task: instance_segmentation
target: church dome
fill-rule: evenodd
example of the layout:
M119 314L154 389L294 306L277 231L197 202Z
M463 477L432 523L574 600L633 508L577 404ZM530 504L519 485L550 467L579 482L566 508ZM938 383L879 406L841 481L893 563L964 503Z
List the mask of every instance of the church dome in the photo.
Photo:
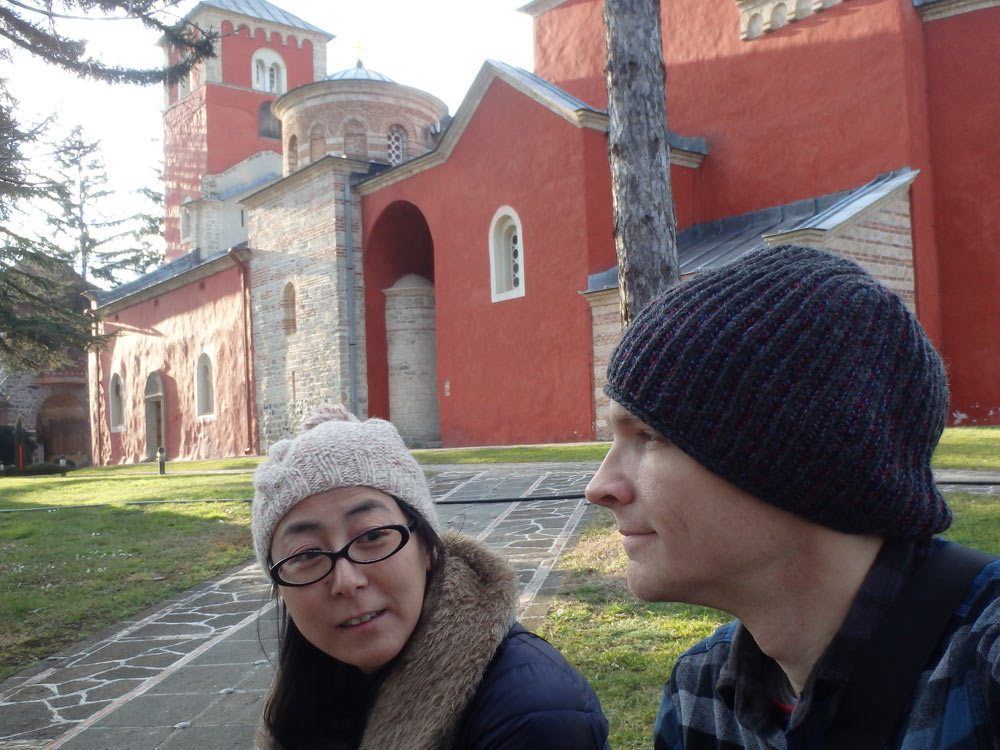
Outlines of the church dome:
M431 94L396 82L381 73L365 68L359 59L356 66L294 89L278 97L271 105L272 112L280 120L284 149L283 175L288 175L329 155L395 166L428 152L436 145L442 122L448 115L447 106Z
M380 81L390 83L395 83L392 79L376 71L365 68L359 58L355 67L342 70L326 76L323 80L329 81L342 80L375 81Z

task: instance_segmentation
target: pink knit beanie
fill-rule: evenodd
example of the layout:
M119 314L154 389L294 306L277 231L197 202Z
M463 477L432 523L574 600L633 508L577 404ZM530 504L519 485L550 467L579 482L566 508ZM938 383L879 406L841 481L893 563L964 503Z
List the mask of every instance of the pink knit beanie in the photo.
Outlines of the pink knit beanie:
M398 432L390 422L375 418L360 421L343 406L337 404L321 406L303 425L297 437L276 442L268 451L268 460L258 466L254 478L255 493L252 512L252 531L257 560L267 572L270 543L276 526L289 510L307 497L338 487L361 486L374 488L393 496L417 513L436 531L440 531L439 521L424 474L405 446Z

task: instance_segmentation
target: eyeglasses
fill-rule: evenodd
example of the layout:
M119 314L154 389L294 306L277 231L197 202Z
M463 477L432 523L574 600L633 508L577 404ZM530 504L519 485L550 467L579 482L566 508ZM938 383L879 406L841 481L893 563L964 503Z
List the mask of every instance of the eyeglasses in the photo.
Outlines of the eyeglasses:
M386 525L368 530L352 539L339 551L312 549L286 557L269 566L271 578L277 584L283 586L305 586L321 580L332 572L338 559L342 557L356 564L371 564L387 559L401 550L409 541L415 521L407 525Z

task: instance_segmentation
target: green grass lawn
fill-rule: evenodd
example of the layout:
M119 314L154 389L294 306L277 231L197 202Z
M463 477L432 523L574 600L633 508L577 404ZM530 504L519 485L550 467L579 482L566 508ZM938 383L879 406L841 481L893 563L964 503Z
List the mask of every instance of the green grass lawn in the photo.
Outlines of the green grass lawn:
M934 468L985 470L1000 471L1000 427L960 427L945 429L933 458L932 464Z
M44 657L247 560L253 555L249 530L250 503L240 502L201 503L83 508L0 514L0 673L0 680ZM44 498L36 498L35 505L45 504Z

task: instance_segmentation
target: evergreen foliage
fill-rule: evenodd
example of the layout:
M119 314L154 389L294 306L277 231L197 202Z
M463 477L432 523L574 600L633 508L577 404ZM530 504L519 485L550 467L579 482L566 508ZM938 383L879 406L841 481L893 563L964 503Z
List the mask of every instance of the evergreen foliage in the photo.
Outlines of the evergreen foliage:
M0 78L0 366L12 371L35 372L76 363L85 348L101 343L90 320L77 305L65 305L74 281L63 260L63 252L47 239L30 238L13 229L9 218L24 205L59 199L66 193L55 183L44 178L25 155L26 148L39 138L40 127L25 128L16 117L16 104ZM82 77L110 83L151 84L176 81L196 63L214 55L217 36L185 23L176 24L176 0L0 0L0 58L9 59L11 50L19 48ZM132 19L161 34L164 41L182 52L178 62L165 69L138 69L108 65L89 55L85 43L60 34L59 22L74 19Z
M162 253L155 250L150 239L161 234L162 219L151 214L127 215L117 211L117 194L108 187L108 179L100 149L100 141L88 141L78 125L67 137L55 145L54 154L56 165L55 181L60 188L54 197L56 211L46 211L48 225L53 227L62 257L73 265L85 283L90 279L115 285L126 279L119 278L122 273L142 274L162 261ZM144 189L141 194L157 207L162 207L162 196L151 189Z

